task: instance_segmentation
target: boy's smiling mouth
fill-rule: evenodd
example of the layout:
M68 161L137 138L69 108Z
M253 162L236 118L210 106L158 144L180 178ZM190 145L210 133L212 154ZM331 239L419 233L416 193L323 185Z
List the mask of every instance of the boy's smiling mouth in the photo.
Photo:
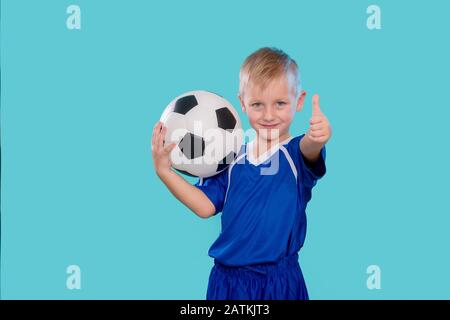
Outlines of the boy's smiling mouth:
M275 128L279 126L279 124L259 124L263 127L269 129Z

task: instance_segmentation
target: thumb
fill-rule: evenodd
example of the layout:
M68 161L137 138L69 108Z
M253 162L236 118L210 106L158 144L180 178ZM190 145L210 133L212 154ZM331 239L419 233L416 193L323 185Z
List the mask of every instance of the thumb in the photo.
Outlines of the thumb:
M315 94L312 99L312 106L313 110L312 111L313 115L320 114L321 114L321 112L319 102L319 95L317 94Z

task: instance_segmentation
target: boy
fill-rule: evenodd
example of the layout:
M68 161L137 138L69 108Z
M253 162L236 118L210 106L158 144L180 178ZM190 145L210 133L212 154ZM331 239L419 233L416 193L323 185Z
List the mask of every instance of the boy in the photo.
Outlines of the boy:
M250 55L241 67L240 75L239 100L243 111L248 117L251 126L256 132L256 138L243 146L237 157L227 169L215 176L200 180L193 186L171 169L169 154L175 145L162 146L166 130L159 122L153 130L152 153L157 174L175 196L195 213L204 219L222 211L222 231L207 253L215 259L208 283L207 299L236 299L243 300L266 299L308 299L308 294L298 261L298 252L304 243L306 228L306 206L311 197L311 190L326 171L325 162L325 145L331 136L332 130L327 118L320 109L318 94L313 97L313 110L308 133L294 137L290 135L289 129L295 113L301 111L306 95L299 87L298 65L283 51L273 48L262 48Z

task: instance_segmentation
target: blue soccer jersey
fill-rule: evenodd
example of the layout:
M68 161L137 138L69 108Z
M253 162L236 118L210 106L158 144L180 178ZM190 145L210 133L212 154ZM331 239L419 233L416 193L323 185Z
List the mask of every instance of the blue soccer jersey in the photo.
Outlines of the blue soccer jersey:
M313 167L309 166L301 154L299 144L303 135L284 140L255 160L253 150L254 141L244 144L236 158L226 170L212 177L199 179L195 186L204 192L214 205L216 214L221 212L222 231L217 239L210 248L208 254L222 264L230 266L243 266L255 264L276 262L287 256L295 255L303 245L306 233L306 215L305 210L308 202L311 198L311 191L317 180L326 173L325 158L325 147L321 149L320 157Z

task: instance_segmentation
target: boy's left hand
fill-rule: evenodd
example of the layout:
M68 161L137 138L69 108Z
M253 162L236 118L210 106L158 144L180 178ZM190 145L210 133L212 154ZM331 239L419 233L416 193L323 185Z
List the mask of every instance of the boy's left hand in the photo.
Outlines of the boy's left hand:
M319 94L314 94L312 101L312 115L310 121L309 120L310 125L309 129L306 134L309 139L311 143L316 144L321 147L327 143L330 138L332 134L332 129L327 118L323 113L320 108L319 101Z

